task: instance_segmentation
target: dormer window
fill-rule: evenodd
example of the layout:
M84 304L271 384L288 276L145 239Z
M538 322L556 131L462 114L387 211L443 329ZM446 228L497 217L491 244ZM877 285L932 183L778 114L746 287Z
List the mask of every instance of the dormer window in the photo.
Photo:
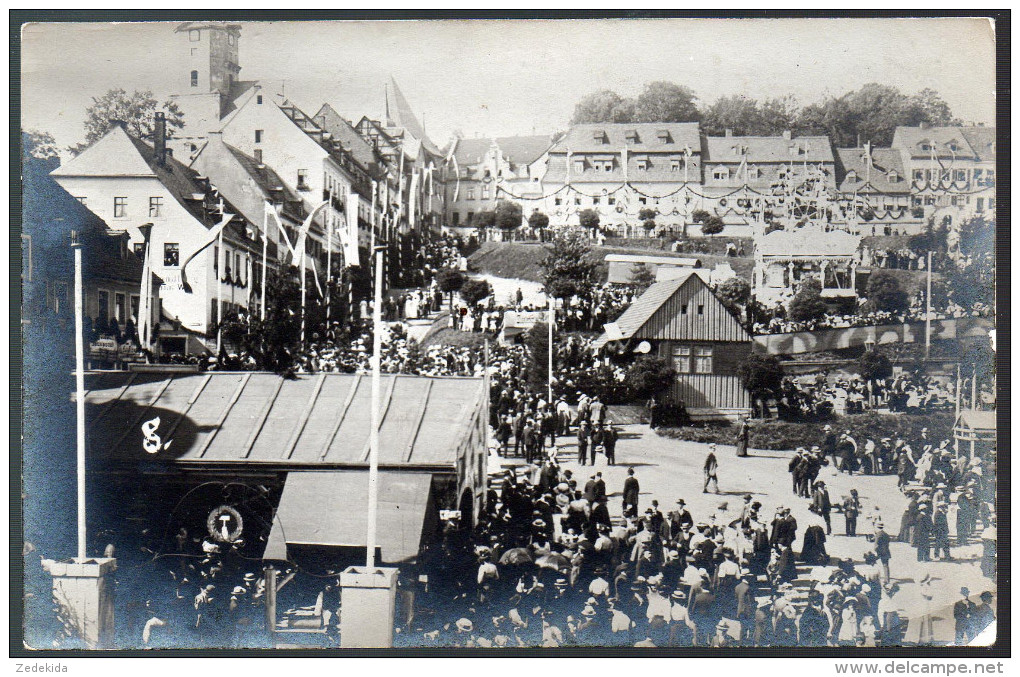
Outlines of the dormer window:
M722 166L720 166L713 169L712 175L714 179L719 180L727 180L729 177L729 169Z
M852 170L847 172L846 176L846 180L850 182L856 182L858 179L857 173Z
M648 169L650 165L648 158L639 158L636 162L637 169L643 171Z
M585 171L585 163L584 159L575 159L573 162L573 169L575 172L582 173Z
M681 169L681 161L678 159L672 159L670 162L670 170L673 172L679 172Z
M657 130L657 138L659 142L663 144L667 144L672 142L670 134L668 130Z
M608 137L605 132L601 130L598 130L593 133L593 139L595 144L602 145L608 145L609 141Z
M954 139L949 141L946 145L949 150L953 152L956 152L960 150L959 144L957 140Z
M898 172L894 171L890 171L887 175L887 180L891 183L897 183L901 180Z
M641 143L637 130L628 130L625 135L626 140L630 143L638 144Z
M191 29L193 30L189 30L189 42L196 42L200 41L201 37L201 31L196 29Z
M930 141L926 140L923 140L918 144L921 151L929 152L934 149Z

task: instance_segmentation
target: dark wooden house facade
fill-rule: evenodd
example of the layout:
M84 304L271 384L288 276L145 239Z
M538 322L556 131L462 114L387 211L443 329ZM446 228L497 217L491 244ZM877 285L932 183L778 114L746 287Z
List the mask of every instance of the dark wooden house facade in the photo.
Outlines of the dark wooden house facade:
M672 362L678 377L669 394L671 399L683 401L694 419L734 418L749 412L751 405L749 394L740 383L736 370L753 348L751 337L713 292L698 272L692 271L677 279L657 282L632 304L616 322L605 325L605 333L597 342L597 347L606 346L609 353L634 352L656 355Z

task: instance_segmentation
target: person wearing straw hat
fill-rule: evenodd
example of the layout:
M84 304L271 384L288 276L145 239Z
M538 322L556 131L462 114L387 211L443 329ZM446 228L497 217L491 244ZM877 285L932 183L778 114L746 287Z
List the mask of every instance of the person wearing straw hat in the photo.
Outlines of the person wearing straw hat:
M719 494L719 485L717 476L718 468L718 462L715 454L716 448L716 444L712 442L709 446L709 451L705 461L703 470L705 479L703 489L703 493L708 493L708 488L711 483L715 484L714 493Z

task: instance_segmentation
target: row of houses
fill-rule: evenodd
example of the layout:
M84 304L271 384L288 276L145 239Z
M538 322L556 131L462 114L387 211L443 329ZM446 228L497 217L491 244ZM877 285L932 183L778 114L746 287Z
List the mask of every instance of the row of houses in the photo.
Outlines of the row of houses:
M237 80L240 25L220 22L187 22L175 28L181 48L190 59L171 97L183 113L184 128L169 131L164 116L157 112L151 137L137 138L115 121L106 135L51 173L51 177L115 233L124 235L132 252L147 252L152 274L163 281L161 299L164 316L190 335L186 352L212 347L207 333L227 311L252 307L259 300L263 271L291 262L323 282L346 267L367 264L373 243L385 242L392 253L386 268L400 270L401 240L440 227L443 211L443 156L424 131L396 83L391 83L384 119L346 120L326 103L309 116L271 83Z
M492 209L499 198L521 202L526 216L536 210L549 215L552 225L576 225L581 210L595 209L603 227L625 234L638 232L641 210L655 209L657 227L680 230L691 224L694 212L702 210L723 219L729 235L751 234L753 223L785 216L802 217L805 210L868 235L918 232L936 212L958 217L992 213L995 208L995 128L976 126L897 128L890 148L833 148L828 136L795 136L788 132L778 136L703 135L697 122L687 123L636 123L575 125L558 139L535 136L492 139L454 139L451 151L457 165L447 184L447 224L455 226L471 223L474 215Z

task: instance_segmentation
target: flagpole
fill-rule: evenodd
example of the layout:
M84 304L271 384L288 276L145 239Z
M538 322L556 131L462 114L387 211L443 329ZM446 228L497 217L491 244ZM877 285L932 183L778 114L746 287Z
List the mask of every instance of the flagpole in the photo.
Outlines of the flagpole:
M300 340L303 348L305 344L305 319L306 297L306 269L305 265L306 237L301 237L301 247L299 263L301 276L300 284L301 302L301 313Z
M366 568L372 568L375 564L376 532L378 493L378 466L381 386L381 358L382 336L381 307L382 293L382 268L383 246L375 249L374 253L376 261L375 270L375 284L373 310L373 347L371 385L372 398L371 413L368 502L368 525L366 555Z
M552 404L553 357L553 335L555 319L555 298L550 294L549 297L549 330L548 369L548 402Z
M218 272L215 284L217 300L217 329L216 352L216 357L218 362L222 347L223 302L222 285L220 276L225 273L223 240L222 229L218 235Z
M332 212L333 208L333 190L331 186L329 193L329 199L330 205L327 211L328 228L327 239L327 257L326 280L326 290L325 294L326 300L326 314L327 328L331 319L331 292L330 294L332 244L334 233L334 220Z
M931 301L932 285L932 251L929 250L927 260L927 279L926 302L925 348L925 358L930 360L931 328L931 323L932 305Z
M268 209L271 208L269 203L265 203L264 210L263 244L262 255L261 295L260 304L260 318L265 321L266 313L266 299L268 240Z
M86 556L87 533L86 522L85 425L84 349L82 252L81 245L76 232L72 231L72 247L74 251L75 276L74 280L75 290L74 304L75 320L75 350L76 408L77 496L77 557L83 561Z

